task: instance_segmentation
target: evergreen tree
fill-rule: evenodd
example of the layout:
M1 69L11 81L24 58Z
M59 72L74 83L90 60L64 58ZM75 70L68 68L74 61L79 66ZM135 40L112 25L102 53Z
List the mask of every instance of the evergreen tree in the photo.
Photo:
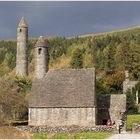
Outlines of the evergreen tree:
M71 67L76 69L81 68L83 68L83 53L81 49L80 48L76 48L73 52L71 58L71 62L70 63Z
M133 41L131 41L130 46L130 50L131 54L130 52L129 62L128 65L129 63L128 68L130 72L131 72L134 79L136 79L140 78L140 46L139 46Z
M138 109L137 111L137 107L135 103L135 94L130 92L129 89L126 94L127 99L126 97L127 101L126 99L126 106L127 114L132 114L137 113Z
M115 61L115 55L116 49L115 44L111 43L104 49L105 66L105 68L107 71L111 71L109 70L114 71L116 67L114 66L116 66Z

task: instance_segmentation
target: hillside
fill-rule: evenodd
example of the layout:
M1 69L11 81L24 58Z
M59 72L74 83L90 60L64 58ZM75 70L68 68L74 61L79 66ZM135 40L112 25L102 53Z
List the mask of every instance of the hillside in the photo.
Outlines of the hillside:
M109 32L105 32L93 34L80 35L78 36L82 38L87 37L91 37L100 36L113 35L124 35L129 33L132 34L139 34L140 32L140 26L137 26L129 28L126 29L116 30Z
M67 68L72 67L71 62L72 57L75 50L78 48L82 51L81 53L83 54L82 59L83 67L87 68L88 67L95 67L98 69L103 69L103 70L107 69L108 65L111 69L117 67L118 62L114 64L116 66L112 66L112 64L107 64L105 61L107 58L106 54L107 54L110 49L108 48L114 49L114 60L119 55L117 51L120 51L117 49L123 49L119 46L125 45L126 44L127 46L133 43L133 44L140 45L140 26L135 27L122 30L96 34L82 35L81 35L77 37L68 38L55 36L53 37L46 36L47 41L48 39L48 44L50 56L50 68ZM0 40L0 63L4 70L0 70L0 75L6 74L13 70L14 70L16 57L16 42L15 40L11 40L7 41L2 40L1 42ZM30 64L29 68L32 74L34 68L33 63L34 63L33 50L34 49L32 49L35 44L36 40L35 38L31 38L30 37L28 49L29 47L29 58Z

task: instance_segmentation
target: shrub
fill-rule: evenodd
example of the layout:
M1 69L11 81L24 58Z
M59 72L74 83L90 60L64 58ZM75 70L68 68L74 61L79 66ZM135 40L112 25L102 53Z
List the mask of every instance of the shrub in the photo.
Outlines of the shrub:
M23 84L19 85L16 83L14 78L8 77L3 77L1 78L0 79L0 111L0 120L1 122L6 121L10 119L25 119L27 118L28 102L26 98L28 95L27 90L29 93L29 89L26 87L28 84L23 79L23 83L20 81ZM25 91L27 92L24 94L22 94L24 90ZM26 86L22 86L25 84Z

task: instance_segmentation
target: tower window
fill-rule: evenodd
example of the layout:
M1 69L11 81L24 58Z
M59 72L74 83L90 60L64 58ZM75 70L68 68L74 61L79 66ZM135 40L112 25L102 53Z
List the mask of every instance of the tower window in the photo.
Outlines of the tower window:
M20 29L20 33L22 30L23 29Z
M40 55L42 50L42 48L39 48L38 51L39 56Z

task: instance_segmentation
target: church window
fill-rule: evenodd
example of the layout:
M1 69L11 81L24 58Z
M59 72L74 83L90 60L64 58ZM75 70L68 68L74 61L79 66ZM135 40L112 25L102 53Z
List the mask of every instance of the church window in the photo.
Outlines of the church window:
M20 33L22 30L23 29L20 29Z
M42 48L39 48L38 51L39 56L40 55L42 51Z

